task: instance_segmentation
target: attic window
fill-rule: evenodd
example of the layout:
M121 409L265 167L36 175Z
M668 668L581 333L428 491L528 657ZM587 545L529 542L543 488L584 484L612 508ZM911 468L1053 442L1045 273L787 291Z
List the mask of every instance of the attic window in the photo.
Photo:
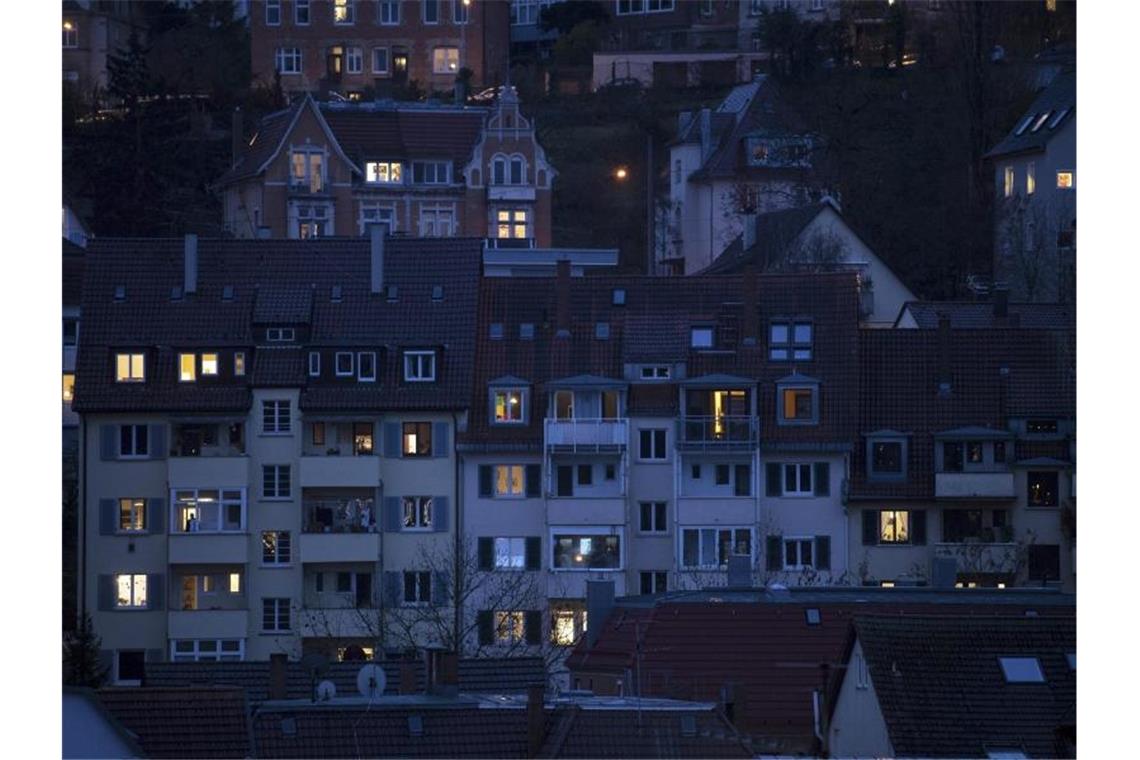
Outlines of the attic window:
M821 624L821 612L819 608L809 608L805 610L805 618L807 626L817 626Z
M398 298L398 290L397 285L391 284L386 287L386 297L389 302L396 302Z
M1044 683L1045 679L1037 657L999 657L999 662L1007 683Z
M1046 111L1039 116L1034 123L1032 128L1030 131L1035 134L1044 124L1052 112L1050 111Z
M443 285L434 285L432 291L431 301L438 302L443 300Z
M408 725L409 735L419 737L423 735L423 717L420 715L410 715L408 718Z
M600 340L608 340L610 336L610 326L608 322L597 322L595 328L595 337Z
M713 348L714 342L714 329L710 326L704 326L700 327L693 327L691 330L691 347L698 349L709 349Z
M624 306L626 302L626 291L622 288L615 288L612 292L612 304L616 306Z
M331 287L330 297L330 301L334 303L340 303L342 300L342 287L338 285Z
M119 302L125 301L126 297L126 290L124 285L116 285L114 292L114 301Z
M234 298L234 286L230 285L224 285L222 293L222 301L232 301Z
M519 327L519 338L522 340L533 340L535 333L535 327L533 323L521 323Z
M696 727L696 719L694 715L682 715L680 720L681 722L681 736L686 737L695 737L697 732Z
M1031 115L1025 118L1025 119L1017 129L1014 134L1018 136L1022 135L1033 121L1035 115Z
M295 333L294 328L266 328L266 340L269 342L292 342L295 338Z
M183 296L182 286L175 286L171 288L171 292L170 301L181 301Z
M1048 126L1050 130L1055 129L1069 112L1070 108L1067 107L1062 110L1050 121Z
M668 380L670 377L670 367L666 365L657 365L655 366L645 366L640 368L640 378L643 380Z
M1032 419L1027 421L1026 426L1026 432L1029 434L1056 434L1058 431L1058 425L1057 420L1052 420Z
M504 336L504 325L501 323L491 323L489 327L489 336L491 340L502 340Z

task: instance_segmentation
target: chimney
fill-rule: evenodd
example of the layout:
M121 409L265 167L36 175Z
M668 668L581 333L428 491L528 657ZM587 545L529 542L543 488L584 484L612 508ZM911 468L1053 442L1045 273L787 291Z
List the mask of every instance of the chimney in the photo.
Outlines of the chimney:
M402 695L416 694L416 675L415 666L413 662L405 660L400 663L398 693Z
M759 320L757 309L757 297L758 279L754 264L750 264L745 267L743 275L741 329L742 345L753 346L757 345Z
M187 233L184 239L184 291L187 295L196 293L198 268L198 239L196 234L192 233Z
M614 605L614 580L586 580L587 610L587 648L593 648L604 627L606 621Z
M437 662L435 669L436 685L435 693L440 696L453 697L458 696L459 687L458 668L458 656L456 652L437 650L435 654Z
M244 133L243 115L240 107L236 107L232 115L231 131L232 165L236 166L240 157L244 143Z
M939 316L938 329L938 373L939 395L945 395L949 394L951 383L951 321L948 315L943 314Z
M268 695L270 700L283 700L287 698L286 676L287 668L287 654L275 653L270 655L269 662L269 678Z
M702 163L707 159L711 151L711 110L708 108L702 108L700 114L700 121L701 159Z
M993 292L993 315L996 320L1006 319L1009 315L1008 308L1008 301L1009 293L1007 288L995 288Z
M528 757L537 758L545 740L545 722L544 691L542 686L530 686L527 690L527 717Z
M369 229L370 234L371 274L371 293L377 295L383 293L384 281L384 260L386 227L379 224L372 224Z
M742 252L746 252L756 245L757 229L757 213L753 212L745 216L743 221L742 242Z
M570 338L570 262L567 258L557 261L556 278L556 338Z

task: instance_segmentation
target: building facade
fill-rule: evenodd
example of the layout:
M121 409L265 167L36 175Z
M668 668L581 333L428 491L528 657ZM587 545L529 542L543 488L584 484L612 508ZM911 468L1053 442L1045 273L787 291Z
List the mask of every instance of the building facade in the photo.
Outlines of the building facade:
M393 234L429 237L488 237L505 247L543 247L551 244L551 186L557 174L536 139L533 124L520 113L514 90L503 88L493 108L384 103L318 103L305 95L285 110L266 117L232 168L215 185L223 200L224 229L238 237L302 238L363 235L371 225L383 225Z
M477 88L497 86L506 81L509 49L508 4L481 0L385 0L378 2L355 0L252 0L250 5L251 71L253 80L269 86L278 78L283 89L292 94L335 91L348 98L361 97L369 91L388 96L415 83L422 92L449 91L455 87L460 69L472 70L471 83Z
M142 10L138 4L121 0L65 0L62 5L62 77L65 85L70 86L87 102L95 101L108 87L108 58L127 45L132 32L139 34L144 43L146 30L141 20Z

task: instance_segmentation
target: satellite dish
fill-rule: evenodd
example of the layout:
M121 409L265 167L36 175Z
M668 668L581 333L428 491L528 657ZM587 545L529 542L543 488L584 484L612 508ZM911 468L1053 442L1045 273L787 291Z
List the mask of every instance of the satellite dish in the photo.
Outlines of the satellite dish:
M386 675L383 669L378 665L371 663L361 667L356 680L359 693L366 698L375 698L383 695L386 685Z
M323 680L317 687L318 701L331 701L336 695L336 688L334 682L327 680Z

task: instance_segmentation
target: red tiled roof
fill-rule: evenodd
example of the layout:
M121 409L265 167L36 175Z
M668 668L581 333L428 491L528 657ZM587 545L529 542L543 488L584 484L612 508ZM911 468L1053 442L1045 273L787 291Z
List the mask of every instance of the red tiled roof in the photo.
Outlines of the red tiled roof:
M248 727L245 694L242 689L221 687L201 688L108 688L97 691L97 697L113 716L137 737L146 757L161 758L243 758L252 756Z

